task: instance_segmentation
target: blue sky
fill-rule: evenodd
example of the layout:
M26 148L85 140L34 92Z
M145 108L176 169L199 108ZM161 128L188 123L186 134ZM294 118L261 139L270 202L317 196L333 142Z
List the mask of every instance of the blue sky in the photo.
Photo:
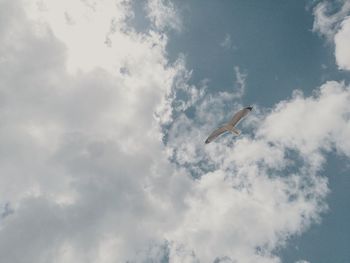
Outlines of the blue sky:
M331 46L326 44L312 29L314 20L311 10L306 10L307 3L302 1L295 2L285 1L266 1L262 2L244 1L187 1L178 5L184 18L184 29L179 33L174 31L168 45L169 56L175 58L179 52L185 53L189 68L193 68L193 77L190 81L197 82L205 78L210 78L210 90L228 90L232 82L232 67L238 66L249 74L247 93L245 97L248 101L254 101L260 98L259 103L265 106L270 106L289 96L294 89L301 89L308 94L327 79L344 79L345 76L338 76ZM220 46L227 35L231 38L231 47L227 48Z
M306 263L347 262L350 258L349 166L350 150L350 74L350 2L346 0L332 1L282 1L134 0L1 0L0 8L0 254L4 262L43 263L185 262L190 263ZM254 105L254 110L238 127L243 133L236 138L227 133L208 145L203 143L210 132L231 117L233 113L247 105Z

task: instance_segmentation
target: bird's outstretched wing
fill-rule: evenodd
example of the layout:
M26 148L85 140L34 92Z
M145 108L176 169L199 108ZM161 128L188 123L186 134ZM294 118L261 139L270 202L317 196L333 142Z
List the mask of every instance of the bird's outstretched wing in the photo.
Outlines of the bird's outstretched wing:
M214 140L217 137L223 133L229 130L227 126L223 126L219 128L212 132L206 140L205 143L207 144Z
M242 121L242 117L243 118L250 112L252 108L251 107L247 107L245 108L244 108L240 110L235 114L234 115L231 120L230 120L228 124L234 126L238 124L241 119Z
M217 137L223 133L227 131L231 131L233 134L238 135L240 134L240 131L235 128L235 125L237 125L239 121L245 117L248 113L252 111L253 107L251 106L249 106L242 109L235 114L230 121L223 126L219 128L212 132L205 142L207 144L214 140Z

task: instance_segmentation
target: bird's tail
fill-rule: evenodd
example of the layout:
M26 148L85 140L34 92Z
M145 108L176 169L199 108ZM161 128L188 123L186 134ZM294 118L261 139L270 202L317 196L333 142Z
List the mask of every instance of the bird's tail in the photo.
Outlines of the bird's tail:
M239 134L240 136L241 131L239 130L234 127L230 127L229 131L238 136Z

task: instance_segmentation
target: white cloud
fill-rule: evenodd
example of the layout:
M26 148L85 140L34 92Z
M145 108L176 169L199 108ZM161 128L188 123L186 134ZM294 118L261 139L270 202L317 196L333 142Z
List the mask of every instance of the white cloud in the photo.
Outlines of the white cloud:
M335 47L335 55L337 63L340 69L346 70L350 70L350 48L349 50L350 42L350 18L348 17L341 23L341 27L334 37Z
M314 16L315 18L313 26L313 31L317 32L326 37L329 41L334 43L335 47L335 56L338 67L343 70L350 70L350 55L348 47L350 44L350 20L348 16L350 15L350 1L343 0L339 2L341 3L341 8L336 12L331 13L332 7L334 10L333 4L336 4L330 2L324 1L318 4L314 9Z
M225 92L205 97L205 84L199 89L186 83L189 76L182 57L172 66L166 59L166 35L154 29L144 33L137 33L124 22L132 12L127 1L35 1L31 7L18 0L0 1L0 48L5 57L0 66L0 150L0 163L2 172L0 187L1 216L0 227L0 253L4 262L78 262L158 262L169 257L169 262L280 262L273 251L284 244L291 235L300 234L311 224L318 221L326 207L324 199L328 191L326 178L318 174L324 162L323 152L335 149L341 154L350 156L349 133L349 89L341 83L327 82L312 98L296 94L292 99L279 103L269 114L256 107L257 116L253 115L242 124L246 132L235 140L227 136L207 146L202 143L207 134L216 124L229 116L231 110L241 108L234 93ZM195 118L189 119L181 112L193 106ZM237 69L238 84L244 85L244 78ZM161 6L155 13L167 16ZM169 134L163 144L164 128ZM103 44L107 37L110 41L108 45ZM185 98L178 95L184 91Z
M28 17L35 21L34 28L38 34L45 34L47 30L50 30L56 38L63 42L67 51L67 64L69 71L73 73L78 70L83 70L88 71L100 66L107 67L111 70L118 71L123 65L126 55L132 51L137 53L140 49L140 41L133 41L132 37L139 37L130 33L127 38L121 30L126 28L124 20L132 15L127 1L115 1L103 0L98 2L73 0L73 1L64 0L62 1L46 0L44 1L28 1L26 6ZM107 43L117 45L119 48L108 48Z
M321 150L329 151L333 147L334 147L350 157L348 150L350 145L344 140L346 136L349 136L349 111L347 105L350 99L349 88L345 87L344 83L339 83L334 81L330 81L321 86L314 97L308 98L304 98L301 93L296 92L291 102L287 101L283 101L278 104L276 110L267 117L257 134L266 138L271 141L285 145L291 148L297 148L306 156L311 156Z
M333 39L334 35L339 28L339 25L350 11L350 2L346 0L340 0L341 8L337 11L332 11L333 7L332 4L335 4L329 1L325 1L321 2L314 8L313 12L315 19L313 25L313 31L317 32L331 40Z
M246 86L246 79L248 75L246 73L242 73L239 67L237 66L235 67L234 67L236 83L237 92L237 96L241 98L244 95Z
M164 242L162 224L167 229L176 224L175 215L181 216L182 198L191 182L186 175L176 172L167 161L161 141L162 134L154 115L158 110L161 119L165 103L165 99L170 90L176 71L166 60L164 46L166 39L161 33L150 31L144 34L137 34L111 15L123 18L124 2L106 1L96 3L92 10L84 6L88 2L74 1L65 2L43 1L29 3L40 3L40 10L32 10L23 1L1 1L1 11L7 19L1 25L2 33L0 39L1 53L6 54L6 63L0 64L1 70L1 162L2 172L0 198L2 204L9 203L14 212L10 215L5 211L6 216L1 222L0 254L5 262L46 262L54 258L59 262L121 262L134 258L141 258L148 254L148 246ZM115 32L109 34L113 44L109 47L103 44L112 19ZM74 25L64 23L65 12L69 13L75 21ZM128 74L121 74L119 70L122 66L128 68ZM100 15L111 14L104 19ZM70 26L78 27L71 32ZM92 24L91 31L86 30Z
M221 46L226 49L231 49L232 45L231 35L230 34L226 34L224 39L223 40L220 44L220 46Z
M154 26L158 29L163 30L167 28L175 29L176 30L180 31L182 26L181 21L173 3L169 0L149 0L147 6L149 18L150 18Z

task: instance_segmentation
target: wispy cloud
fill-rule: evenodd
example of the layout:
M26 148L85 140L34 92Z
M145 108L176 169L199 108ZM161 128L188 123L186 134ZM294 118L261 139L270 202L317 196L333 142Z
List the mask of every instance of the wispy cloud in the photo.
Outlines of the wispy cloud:
M317 32L326 37L330 40L332 40L340 25L344 18L349 14L350 10L350 3L345 0L340 0L341 7L338 11L334 11L333 3L329 1L323 1L316 5L313 12L315 19L313 25L313 31Z
M343 70L350 70L350 54L349 50L350 42L350 19L347 17L350 13L350 1L342 0L340 9L337 11L332 13L331 10L335 8L333 5L338 4L327 1L320 2L314 9L314 16L315 18L313 26L313 31L317 32L326 37L328 41L334 43L335 47L335 56L338 67Z
M235 86L237 91L236 93L239 98L240 98L244 95L246 87L246 79L248 75L246 73L242 73L239 67L237 65L235 68L234 66L235 76L236 81Z
M226 49L230 49L232 47L232 43L231 36L230 34L226 34L223 40L220 44L220 46L221 46Z
M166 29L167 28L174 29L180 31L182 26L181 21L179 18L179 14L176 10L175 6L172 1L166 0L149 0L147 6L149 18L152 20L153 24L157 29L162 30Z

